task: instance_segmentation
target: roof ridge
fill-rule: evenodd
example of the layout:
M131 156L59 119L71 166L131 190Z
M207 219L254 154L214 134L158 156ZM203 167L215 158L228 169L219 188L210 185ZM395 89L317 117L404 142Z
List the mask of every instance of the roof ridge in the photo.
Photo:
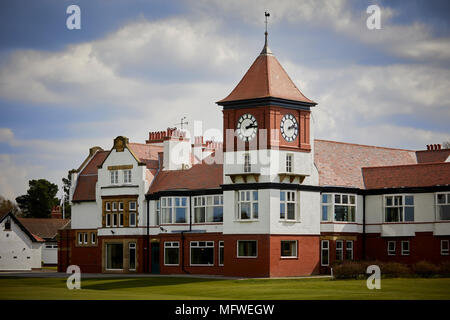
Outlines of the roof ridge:
M450 162L428 162L430 163L425 163L407 164L396 165L380 166L375 166L365 167L361 167L361 169L372 169L385 168L404 167L411 167L424 166L443 165L450 165Z
M415 150L407 149L395 148L379 146L367 145L354 143L337 141L321 139L314 139L314 141L331 142L331 143L344 144L358 146L373 148L382 149L395 150L413 152L418 152Z

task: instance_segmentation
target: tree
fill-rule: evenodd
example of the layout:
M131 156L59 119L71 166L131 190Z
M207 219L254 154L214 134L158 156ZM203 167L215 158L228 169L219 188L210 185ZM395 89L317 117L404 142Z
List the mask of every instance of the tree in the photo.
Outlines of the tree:
M69 200L70 189L72 182L72 173L77 171L73 169L68 172L68 174L67 178L62 178L63 185L64 209L65 215L64 213L65 218L70 218L71 216L71 206Z
M442 145L442 149L450 149L450 139L447 139L449 140L443 142Z
M17 216L20 215L20 211L18 206L13 202L11 200L7 199L0 195L0 215L4 214L4 213L12 211L13 214Z
M56 197L58 190L58 186L44 179L37 180L29 180L29 188L27 194L17 197L16 201L19 207L22 211L25 217L42 218L49 218L51 214L51 209L60 202Z

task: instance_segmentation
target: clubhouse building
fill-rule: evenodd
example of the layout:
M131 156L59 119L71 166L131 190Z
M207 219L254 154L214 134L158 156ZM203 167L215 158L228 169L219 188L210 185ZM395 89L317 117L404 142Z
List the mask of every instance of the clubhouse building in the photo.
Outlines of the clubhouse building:
M212 274L230 276L259 277L298 276L330 272L330 266L337 260L377 260L410 263L426 260L435 263L449 261L450 223L450 149L441 149L440 145L429 145L426 150L416 151L314 139L314 109L319 107L298 89L268 47L266 40L262 51L242 79L227 97L216 103L223 109L223 142L207 141L202 137L190 137L185 130L174 128L150 133L145 143L135 143L122 136L116 137L110 150L94 147L90 149L89 155L72 177L71 195L72 211L71 225L59 231L58 256L58 269L64 272L69 265L79 265L82 272L178 274Z

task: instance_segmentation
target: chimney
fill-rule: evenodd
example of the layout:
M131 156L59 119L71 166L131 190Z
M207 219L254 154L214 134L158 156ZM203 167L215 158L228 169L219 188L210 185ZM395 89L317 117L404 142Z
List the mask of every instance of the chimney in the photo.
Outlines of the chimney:
M61 207L59 206L54 206L52 209L51 214L51 218L54 219L62 219Z

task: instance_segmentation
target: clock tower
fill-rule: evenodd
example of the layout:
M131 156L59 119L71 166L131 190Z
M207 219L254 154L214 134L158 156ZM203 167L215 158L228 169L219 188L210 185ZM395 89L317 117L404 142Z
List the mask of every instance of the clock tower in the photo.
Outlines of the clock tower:
M318 272L319 260L320 217L320 193L310 186L318 186L318 173L314 163L314 144L311 111L317 104L305 96L296 86L268 47L267 34L266 29L264 48L237 85L228 96L216 103L223 107L224 150L223 177L224 212L223 231L226 253L224 275L232 275L291 276ZM300 259L285 259L284 256L295 257ZM303 256L299 258L298 253L303 251Z

